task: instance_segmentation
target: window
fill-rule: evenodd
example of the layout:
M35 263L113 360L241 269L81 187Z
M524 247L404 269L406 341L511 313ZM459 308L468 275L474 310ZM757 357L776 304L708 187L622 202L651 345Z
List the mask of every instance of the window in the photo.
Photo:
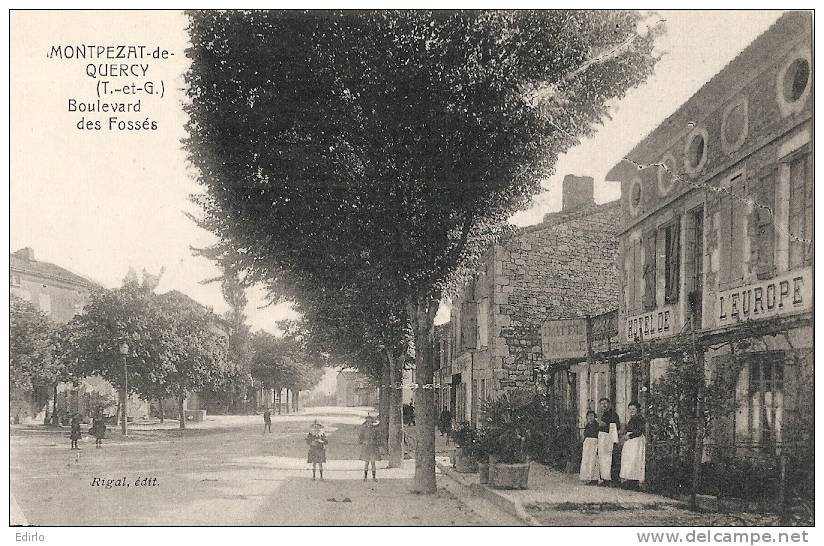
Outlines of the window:
M703 168L707 159L707 147L708 135L706 130L702 128L696 128L687 139L684 155L685 155L685 167L688 173L693 176L697 176Z
M478 315L478 343L479 347L487 347L489 343L488 319L489 307L489 298L482 298L479 304Z
M789 60L779 72L777 82L777 98L782 115L786 116L800 112L804 107L810 92L811 60L810 51L805 49L796 53L794 57Z
M665 303L673 303L678 301L680 289L680 217L676 216L676 218L668 225L663 228L663 233L665 248Z
M643 304L644 310L651 310L655 309L657 304L656 283L656 251L657 235L655 230L649 230L643 240L644 252L643 276L644 282Z
M812 261L813 183L809 161L810 155L805 152L789 160L789 269L811 265Z
M720 289L724 290L743 280L743 271L744 263L743 250L745 233L744 228L747 216L746 203L747 190L745 177L742 171L729 179L727 183L720 193L720 223L719 230L720 262L719 279Z
M632 312L639 311L641 307L641 292L639 288L639 284L642 277L642 259L641 242L640 238L629 240L625 252L625 287L625 300L628 312Z
M40 310L47 316L51 316L51 300L49 294L40 294L38 297L38 302Z
M736 423L736 434L742 439L767 447L781 441L781 433L783 417L784 357L782 353L771 352L750 355L746 366L742 370L739 379L739 394L744 396L744 400L740 400Z
M748 131L748 103L746 98L742 97L729 105L725 110L723 119L721 132L722 140L722 147L725 153L730 154L739 149L743 144L746 139Z
M689 212L687 216L685 239L685 290L688 296L689 312L694 314L696 328L701 328L703 281L703 260L704 248L703 243L704 221L704 214L703 205Z
M776 166L771 166L761 171L753 185L752 192L752 199L754 203L755 211L754 217L757 239L751 250L756 254L752 259L755 263L757 278L762 279L772 278L775 273L775 236L774 223Z
M481 402L481 403L485 402L487 398L487 394L486 379L480 379L480 383L479 398Z

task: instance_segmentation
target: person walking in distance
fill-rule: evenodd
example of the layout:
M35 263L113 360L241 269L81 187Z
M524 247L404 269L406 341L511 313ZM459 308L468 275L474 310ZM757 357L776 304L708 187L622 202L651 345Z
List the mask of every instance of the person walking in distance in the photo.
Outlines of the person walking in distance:
M360 458L364 463L364 481L366 481L368 476L368 470L371 463L372 479L377 482L376 473L376 461L379 455L380 443L380 432L375 419L372 415L367 415L359 431L358 440L360 447Z
M452 417L451 413L446 405L444 407L439 417L439 429L441 436L448 436L451 431Z
M81 435L80 418L79 414L75 414L72 418L71 423L71 430L70 435L71 445L71 449L80 449L78 446L78 440L81 439Z
M619 419L608 398L602 398L599 402L600 416L598 420L599 429L598 440L598 453L601 481L600 485L610 485L612 482L612 472L613 452L614 448L618 442L618 435Z
M264 426L263 433L265 434L267 430L271 433L271 412L267 405L264 411L263 416L264 422Z
M311 424L311 429L306 438L306 442L309 446L309 450L307 458L307 462L312 463L312 479L316 480L316 469L319 469L320 475L320 480L323 481L323 465L326 461L326 445L329 444L322 425L316 420Z
M105 436L106 430L106 425L102 415L98 412L96 416L94 417L90 432L95 438L97 440L95 442L96 448L102 448L102 441Z

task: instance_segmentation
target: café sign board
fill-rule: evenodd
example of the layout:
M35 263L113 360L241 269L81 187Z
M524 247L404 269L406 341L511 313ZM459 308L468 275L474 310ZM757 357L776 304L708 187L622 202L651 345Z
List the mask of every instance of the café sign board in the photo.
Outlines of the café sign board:
M787 272L770 279L719 292L715 300L715 317L718 326L724 326L747 320L755 320L811 310L813 305L812 292L813 275L811 266Z
M587 327L585 318L549 320L543 323L541 332L543 357L548 360L557 359L586 358L587 354Z

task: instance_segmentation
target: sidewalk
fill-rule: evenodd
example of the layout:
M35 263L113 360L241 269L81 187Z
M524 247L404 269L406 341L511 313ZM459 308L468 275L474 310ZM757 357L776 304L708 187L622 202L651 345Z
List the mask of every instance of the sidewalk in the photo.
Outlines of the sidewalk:
M540 525L542 524L527 512L538 507L542 510L602 510L606 508L620 508L626 510L656 508L667 506L683 506L678 501L657 495L611 487L604 487L583 485L576 474L563 473L536 462L530 463L528 490L502 490L479 484L479 473L463 474L452 469L449 457L437 456L436 465L444 474L470 488L477 494L489 500L505 511L529 525Z

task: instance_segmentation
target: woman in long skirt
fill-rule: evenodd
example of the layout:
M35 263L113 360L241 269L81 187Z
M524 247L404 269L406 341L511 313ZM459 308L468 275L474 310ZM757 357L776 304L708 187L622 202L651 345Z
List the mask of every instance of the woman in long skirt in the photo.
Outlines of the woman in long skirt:
M328 442L322 425L316 419L312 424L310 432L307 436L306 441L309 446L307 461L312 463L313 480L316 480L316 469L319 468L320 474L320 480L323 480L323 465L326 461L326 456L325 447Z
M640 406L635 402L631 402L628 407L630 418L627 424L625 435L626 440L622 449L620 477L628 486L637 488L639 483L645 481L645 456L646 444L644 432L646 422L640 414Z
M595 411L589 410L586 415L587 421L584 430L584 440L582 448L582 454L580 470L580 480L588 485L597 484L600 477L598 450L598 445L599 425L596 419Z
M102 415L98 413L94 418L90 432L96 439L95 443L97 449L102 447L102 441L105 436L106 432L106 425Z

